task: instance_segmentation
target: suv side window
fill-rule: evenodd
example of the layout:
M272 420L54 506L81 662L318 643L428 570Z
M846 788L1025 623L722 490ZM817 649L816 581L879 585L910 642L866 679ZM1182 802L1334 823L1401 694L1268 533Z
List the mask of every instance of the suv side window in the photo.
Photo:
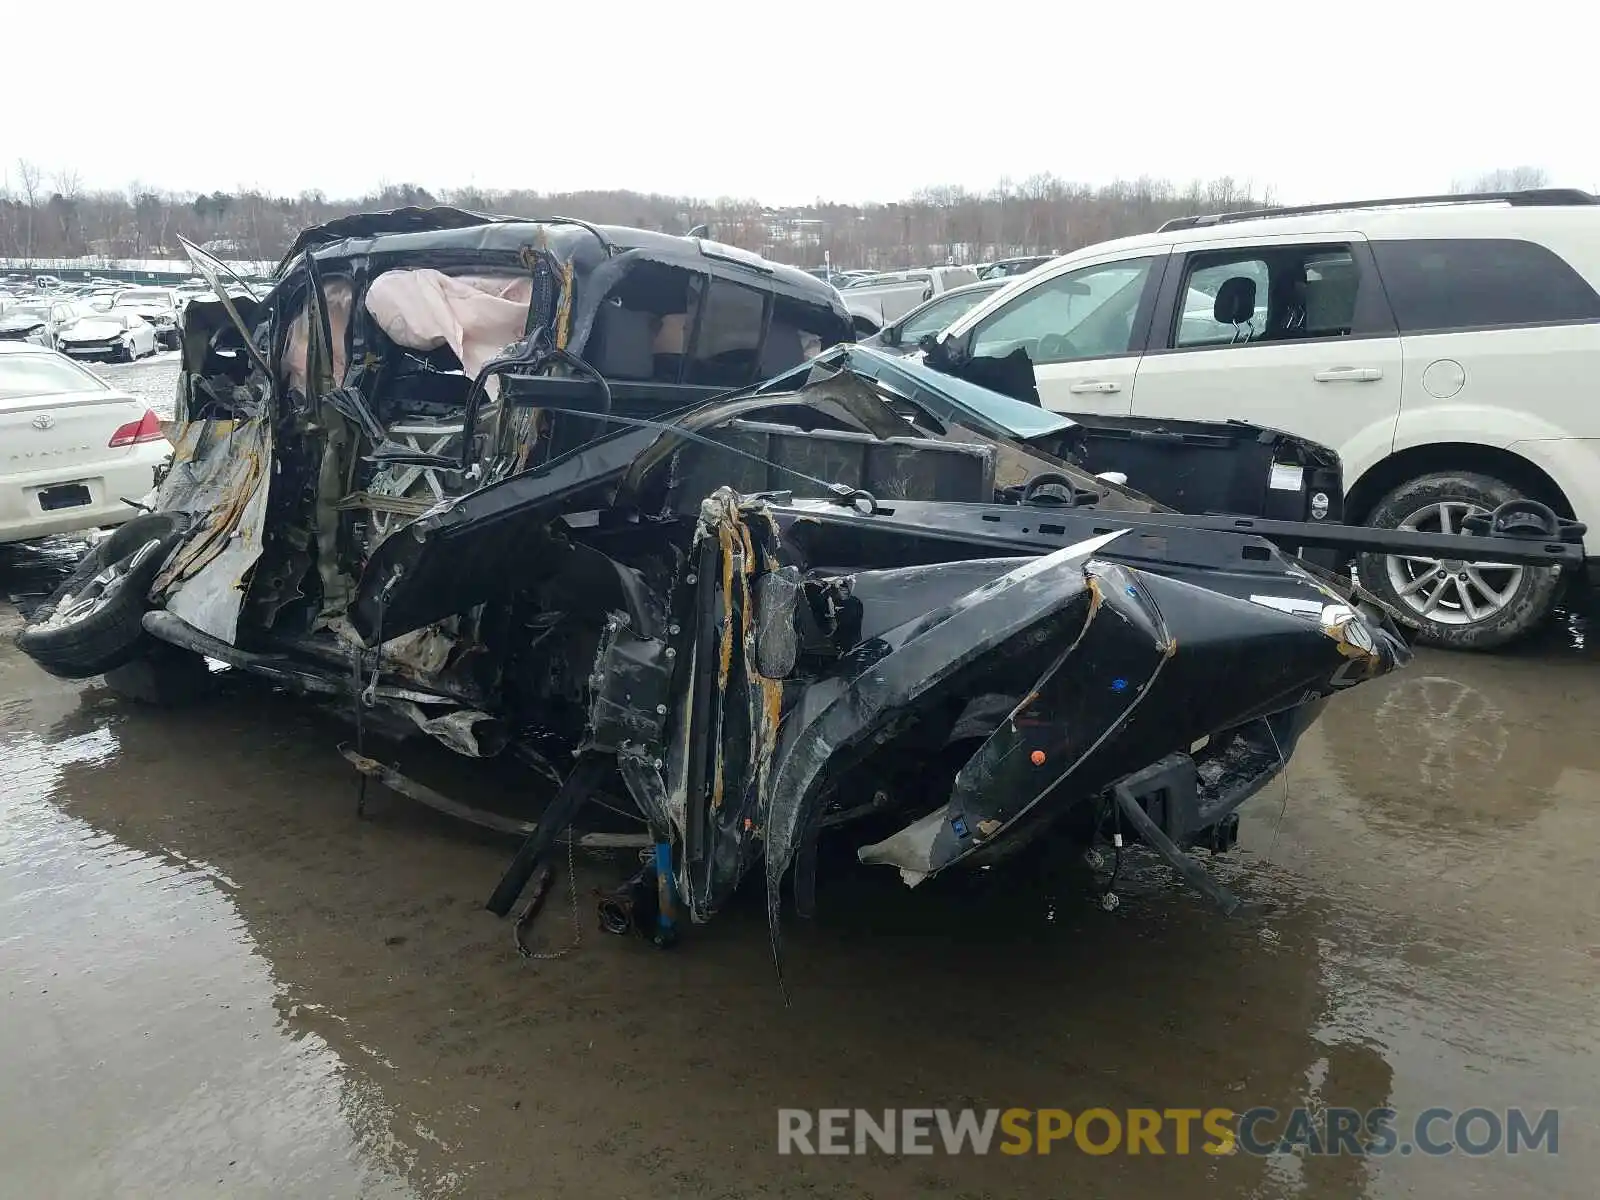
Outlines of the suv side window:
M1192 266L1182 293L1178 330L1173 344L1180 348L1219 344L1232 344L1264 331L1267 312L1266 303L1269 286L1269 270L1264 260L1247 259ZM1249 317L1238 326L1216 318L1219 291L1228 279L1244 277L1254 286L1254 304Z
M973 330L972 351L977 356L1002 357L1021 346L1036 365L1129 354L1133 350L1135 318L1157 259L1146 257L1084 267L1033 286L978 324Z
M1373 242L1372 248L1383 283L1402 333L1411 333L1600 320L1600 296L1568 263L1542 244L1512 239L1423 239Z
M1169 347L1178 349L1343 337L1361 331L1364 315L1357 301L1363 299L1361 270L1349 245L1261 247L1193 254L1189 257Z

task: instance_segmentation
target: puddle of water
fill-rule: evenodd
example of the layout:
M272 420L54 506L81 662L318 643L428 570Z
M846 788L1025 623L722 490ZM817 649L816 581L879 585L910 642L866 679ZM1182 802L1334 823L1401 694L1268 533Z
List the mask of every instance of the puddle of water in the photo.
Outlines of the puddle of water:
M1563 1139L1561 1158L1388 1158L1367 1178L1362 1195L1582 1196L1600 1161L1588 1137L1597 1122L1595 1079L1600 1072L1600 1009L1592 1000L1600 983L1600 891L1594 884L1600 856L1600 749L1586 729L1600 702L1600 675L1583 662L1422 652L1412 668L1332 703L1296 753L1285 788L1251 803L1239 869L1255 884L1322 911L1317 954L1325 1002L1315 1036L1330 1045L1369 1047L1388 1074L1387 1105L1414 1114L1431 1106L1560 1108ZM1348 1087L1323 1082L1318 1090L1328 1103L1347 1104ZM1267 870L1264 832L1280 821L1282 827ZM1319 1160L1288 1182L1303 1188Z
M1250 803L1237 858L1212 862L1260 915L1230 922L1178 887L1163 867L1130 857L1121 909L1105 914L1082 897L1082 882L1025 869L906 891L884 872L825 879L816 922L786 918L785 969L796 1003L785 1010L775 985L760 896L743 899L671 954L595 934L589 890L619 878L621 864L580 864L581 947L560 961L524 963L482 903L511 848L380 792L365 821L353 817L354 781L332 748L345 732L268 688L231 688L206 707L168 714L120 705L99 688L50 682L11 650L0 631L0 912L0 975L7 993L0 1053L18 1084L0 1087L0 1194L109 1194L131 1179L165 1195L604 1195L872 1197L1220 1196L1254 1200L1591 1195L1600 1160L1593 1145L1600 909L1600 751L1588 733L1600 677L1579 660L1422 654L1412 670L1336 698L1277 786ZM1562 1106L1562 1155L1433 1160L1127 1158L781 1159L774 1152L777 1107L1296 1106ZM569 937L561 883L535 934L558 946Z
M0 1097L0 1192L9 1195L402 1195L406 1152L388 1134L382 1099L320 1037L287 1027L275 1006L281 991L229 895L226 879L203 864L133 849L54 806L50 799L67 774L119 771L118 732L110 725L51 741L27 728L41 715L30 701L13 699L4 706L0 754L0 959L5 1019L0 1025L0 1057L7 1065Z
M1574 586L1573 591L1556 611L1550 621L1528 638L1513 644L1498 653L1520 658L1579 657L1593 661L1600 655L1600 642L1593 636L1600 613L1600 592Z

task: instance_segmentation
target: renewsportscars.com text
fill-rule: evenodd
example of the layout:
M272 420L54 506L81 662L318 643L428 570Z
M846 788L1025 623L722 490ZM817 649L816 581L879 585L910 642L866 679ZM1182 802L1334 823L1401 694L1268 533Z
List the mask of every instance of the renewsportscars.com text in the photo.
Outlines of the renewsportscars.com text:
M1559 1112L1549 1110L1430 1107L1405 1120L1395 1109L1324 1108L1279 1110L1260 1106L1239 1112L1228 1108L1034 1109L778 1109L778 1153L809 1155L1049 1154L1055 1151L1093 1155L1286 1154L1379 1156L1411 1155L1559 1153Z

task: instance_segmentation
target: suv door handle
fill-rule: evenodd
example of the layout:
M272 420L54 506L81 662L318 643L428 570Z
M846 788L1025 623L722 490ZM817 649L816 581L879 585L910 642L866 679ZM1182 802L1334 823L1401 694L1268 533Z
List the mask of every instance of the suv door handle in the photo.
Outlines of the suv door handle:
M1068 389L1070 393L1079 394L1091 393L1100 394L1110 394L1119 392L1121 388L1120 383L1113 381L1084 381L1071 384Z
M1338 367L1316 371L1313 377L1316 382L1372 382L1381 380L1383 373L1380 367Z

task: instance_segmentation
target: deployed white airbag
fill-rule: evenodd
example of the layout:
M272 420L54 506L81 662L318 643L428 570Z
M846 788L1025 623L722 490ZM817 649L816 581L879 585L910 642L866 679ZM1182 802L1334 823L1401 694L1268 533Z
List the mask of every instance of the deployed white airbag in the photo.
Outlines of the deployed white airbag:
M399 345L425 352L449 345L469 377L476 378L486 363L523 334L532 292L532 279L527 276L450 276L433 269L390 270L372 282L365 297L365 307L386 335Z

